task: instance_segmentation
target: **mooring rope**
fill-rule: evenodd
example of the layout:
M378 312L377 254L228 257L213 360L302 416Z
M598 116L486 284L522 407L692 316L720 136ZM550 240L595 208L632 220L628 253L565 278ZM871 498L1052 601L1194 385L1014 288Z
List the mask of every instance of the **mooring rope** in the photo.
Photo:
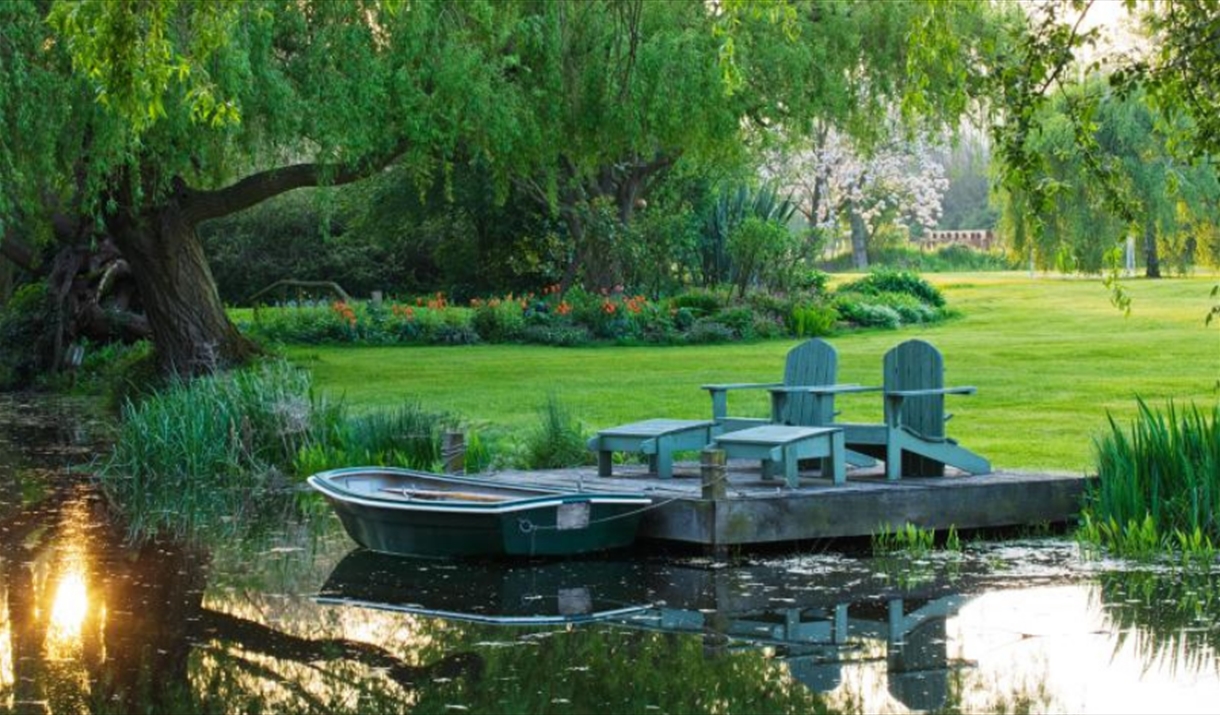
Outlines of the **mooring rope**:
M648 511L666 506L671 503L680 500L684 497L672 497L657 502L655 501L638 509L594 520L588 521L589 525L598 524L625 518L629 518ZM524 533L530 533L534 531L549 530L559 530L558 525L536 525L526 517L518 520L519 529ZM701 482L701 486L712 486L720 482L728 483L728 473L726 469L721 476L706 482ZM583 493L583 474L578 479L578 490Z

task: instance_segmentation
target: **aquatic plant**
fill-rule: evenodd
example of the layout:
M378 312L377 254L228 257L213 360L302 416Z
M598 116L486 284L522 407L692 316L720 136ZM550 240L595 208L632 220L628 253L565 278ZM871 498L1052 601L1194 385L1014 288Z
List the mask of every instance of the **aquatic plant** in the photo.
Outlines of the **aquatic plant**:
M457 428L460 422L449 414L430 412L413 402L350 417L342 404L321 399L312 392L310 375L279 360L241 371L173 383L138 402L125 405L119 434L111 453L98 465L97 478L108 498L128 518L131 535L146 538L163 532L182 537L249 530L262 514L280 515L294 508L294 496L299 478L316 471L358 463L440 469L442 433ZM468 439L467 465L476 469L488 461L487 451L475 436Z
M901 552L912 555L921 555L929 553L936 548L936 530L922 528L908 522L899 528L893 528L888 524L882 524L871 536L871 544L874 555L883 555ZM955 527L951 524L940 547L945 551L960 552L962 547L960 537Z
M937 531L906 522L902 527L892 528L888 523L880 525L871 536L871 545L874 556L873 566L878 576L883 577L906 591L934 581L941 575L954 581L960 573L962 546L960 537L955 527L951 525L938 545Z
M1106 548L1122 555L1147 558L1169 550L1182 550L1198 556L1214 555L1220 540L1220 402L1208 410L1193 404L1179 410L1171 401L1164 409L1154 409L1138 399L1138 415L1127 430L1109 416L1110 431L1095 441L1097 477L1087 493L1078 536L1086 543Z
M441 472L445 469L444 439L446 433L462 431L465 439L463 448L465 472L478 472L491 461L490 452L476 431L464 431L462 422L456 415L426 409L417 401L407 401L394 407L375 409L353 416L333 421L322 438L303 446L294 457L293 472L302 476L330 469L358 464L402 467Z
M187 381L177 381L138 402L124 405L120 430L114 447L95 472L104 492L129 520L131 533L148 536L161 532L183 535L244 521L269 503L265 497L289 488L286 470L300 448L316 439L319 425L338 419L339 410L311 397L308 375L281 362L269 362L251 369Z

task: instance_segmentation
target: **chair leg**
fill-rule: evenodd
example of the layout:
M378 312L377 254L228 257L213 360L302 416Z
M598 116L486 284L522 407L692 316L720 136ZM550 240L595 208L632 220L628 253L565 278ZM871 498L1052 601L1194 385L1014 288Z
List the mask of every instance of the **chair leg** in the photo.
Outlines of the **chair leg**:
M831 448L830 455L823 460L823 477L830 473L834 484L838 485L846 483L845 435L840 431L831 435Z
M607 450L598 450L598 475L601 477L607 477L611 476L612 464L612 452Z
M902 473L902 451L900 441L900 437L895 431L891 431L889 437L886 441L886 453L885 462L886 480L895 481L901 479Z
M673 459L672 450L666 445L662 446L658 445L658 453L651 458L655 473L660 478L671 478L673 474Z
M786 486L793 489L799 487L798 464L793 448L785 447L783 451L783 455L782 459Z

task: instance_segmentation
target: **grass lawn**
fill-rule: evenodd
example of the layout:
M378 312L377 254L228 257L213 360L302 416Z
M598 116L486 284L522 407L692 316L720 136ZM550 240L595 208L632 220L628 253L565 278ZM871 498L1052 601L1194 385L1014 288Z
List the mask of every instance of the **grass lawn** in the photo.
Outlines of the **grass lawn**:
M840 355L840 382L879 384L883 352L902 340L917 337L930 341L944 352L948 385L977 385L977 395L948 397L949 434L1003 468L1082 472L1089 469L1093 438L1106 428L1107 412L1126 423L1136 412L1136 395L1157 406L1168 400L1213 405L1220 380L1220 325L1204 326L1215 277L1153 281L1131 279L1125 284L1134 302L1129 318L1113 307L1099 279L1031 277L1023 273L928 274L962 316L941 325L843 334L830 338ZM539 408L551 392L590 430L652 417L707 418L711 402L699 385L718 382L776 381L780 378L784 356L795 340L712 346L561 348L513 345L367 348L302 346L287 349L288 358L313 371L317 388L357 409L415 399L428 408L456 412L484 429L518 430L536 425ZM879 421L881 397L874 393L840 398L841 420ZM730 396L731 414L764 416L768 411L765 390Z

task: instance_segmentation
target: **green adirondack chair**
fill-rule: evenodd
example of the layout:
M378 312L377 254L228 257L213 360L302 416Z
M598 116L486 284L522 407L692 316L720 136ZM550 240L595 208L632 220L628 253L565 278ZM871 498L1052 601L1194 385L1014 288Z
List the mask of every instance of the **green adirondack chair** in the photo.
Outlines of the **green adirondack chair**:
M976 387L945 387L943 357L935 347L923 340L908 340L891 349L884 357L883 379L884 425L839 424L845 431L847 448L886 460L886 479L921 476L943 476L946 464L971 474L984 474L991 471L990 462L946 436L945 425L948 417L944 411L945 395L974 394Z
M837 366L837 352L833 346L818 337L801 342L787 353L782 383L749 383L711 384L702 386L711 396L713 417L718 435L768 424L777 424L806 427L835 427L834 395L875 389L852 384L836 384ZM772 413L770 418L757 418L728 416L728 393L744 389L766 389L772 393ZM845 461L855 466L871 466L876 463L872 458L849 450Z

